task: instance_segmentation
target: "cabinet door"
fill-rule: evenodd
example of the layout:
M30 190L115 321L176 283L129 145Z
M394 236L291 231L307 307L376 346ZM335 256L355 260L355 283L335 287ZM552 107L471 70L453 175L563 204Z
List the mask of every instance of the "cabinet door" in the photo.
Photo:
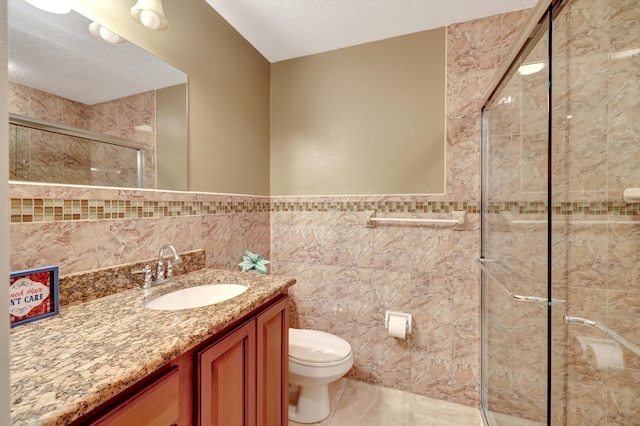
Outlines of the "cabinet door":
M96 421L89 424L96 426L115 426L130 425L167 426L179 423L179 370L176 365L166 373L114 408Z
M290 300L286 297L268 309L257 317L257 371L258 377L257 381L258 387L257 393L258 407L257 421L259 426L286 426L288 422L288 305Z
M255 321L250 321L234 331L219 341L198 353L198 385L199 391L198 414L199 424L203 426L255 426L255 418L256 391L255 380L256 376L255 353Z

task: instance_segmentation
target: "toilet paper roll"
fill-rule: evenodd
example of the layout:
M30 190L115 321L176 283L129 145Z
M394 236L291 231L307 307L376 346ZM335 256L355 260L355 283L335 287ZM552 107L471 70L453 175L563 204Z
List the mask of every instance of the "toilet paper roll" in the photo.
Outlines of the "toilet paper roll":
M388 329L389 335L393 337L405 339L406 335L406 327L407 321L406 317L397 316L392 314L389 319L389 325Z

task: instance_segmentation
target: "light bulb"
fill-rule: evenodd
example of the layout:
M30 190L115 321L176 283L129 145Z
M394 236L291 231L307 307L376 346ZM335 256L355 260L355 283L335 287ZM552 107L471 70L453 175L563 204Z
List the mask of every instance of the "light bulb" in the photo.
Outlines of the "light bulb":
M98 39L106 42L112 44L121 44L126 42L126 40L110 30L102 26L96 22L92 22L89 26L89 31Z
M131 17L146 28L152 30L165 30L169 26L163 10L161 0L138 0L134 6L130 9Z
M118 35L108 29L104 27L101 27L99 31L101 38L108 43L113 44L119 44L124 42L124 39L122 38Z
M156 13L147 10L143 10L140 14L140 20L143 25L147 28L153 30L157 30L160 26L160 19Z

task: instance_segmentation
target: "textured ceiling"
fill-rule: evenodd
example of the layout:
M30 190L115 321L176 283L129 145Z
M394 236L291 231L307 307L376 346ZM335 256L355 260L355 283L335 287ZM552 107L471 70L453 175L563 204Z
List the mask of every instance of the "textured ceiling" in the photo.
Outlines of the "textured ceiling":
M205 0L271 62L275 62L412 33L445 26L450 24L536 6L537 0Z
M449 24L535 6L536 0L205 0L271 62L275 62L444 26ZM113 46L95 39L88 31L89 21L75 12L65 15L55 15L35 9L22 0L8 0L9 42L9 79L14 81L87 104L92 104L186 81L186 75L149 54L141 55L142 50L130 43Z
M9 80L90 105L154 89L171 86L188 80L185 74L132 44L110 45L95 38L88 30L89 20L75 12L63 15L57 15L39 10L21 0L8 0Z

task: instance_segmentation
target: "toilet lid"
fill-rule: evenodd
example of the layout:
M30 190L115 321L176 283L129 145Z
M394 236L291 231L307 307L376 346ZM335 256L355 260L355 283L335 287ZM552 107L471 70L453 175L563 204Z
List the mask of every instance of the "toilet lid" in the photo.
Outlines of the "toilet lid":
M351 347L349 343L337 336L317 330L295 329L289 328L289 357L303 362L321 363L330 363L346 359L351 353Z

